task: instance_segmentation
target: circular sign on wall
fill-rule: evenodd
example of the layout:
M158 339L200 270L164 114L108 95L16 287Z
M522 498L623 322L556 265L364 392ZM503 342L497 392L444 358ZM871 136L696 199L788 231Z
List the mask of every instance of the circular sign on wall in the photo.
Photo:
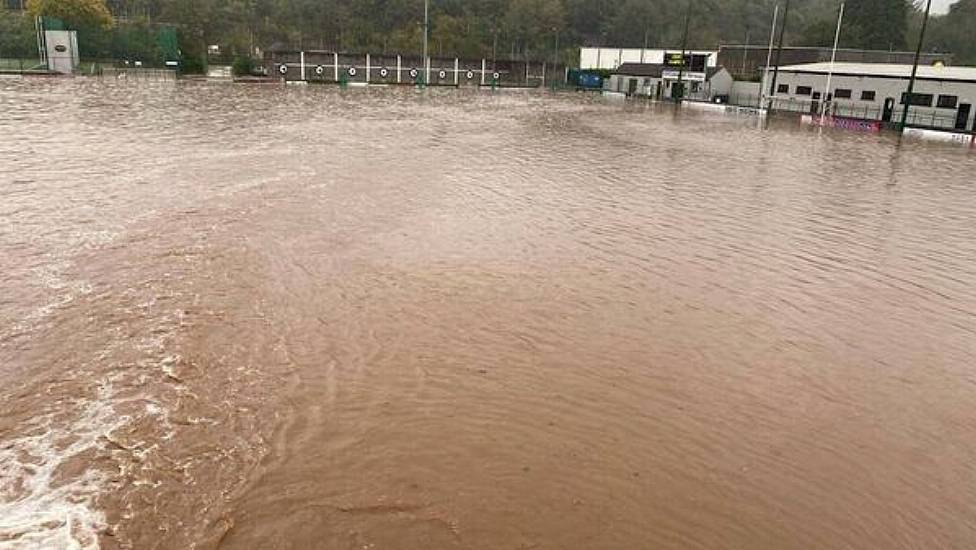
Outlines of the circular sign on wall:
M498 80L500 77L500 73L498 72L494 72L492 76L494 80Z
M419 74L418 70L415 68L411 68L409 72L409 74L411 77L412 78L417 78L417 77Z
M288 66L285 64L281 64L278 69L279 73L283 75L287 74L288 70Z
M318 65L315 69L315 73L318 75L323 75L325 70L325 69L322 65Z
M467 71L466 76L467 79L470 80L474 78L474 74L473 71L469 71L471 70Z
M357 71L356 67L349 67L347 73L351 76L356 76L357 72Z
M380 69L379 73L382 78L386 78L388 76L389 72L387 68L384 67Z
M440 70L438 74L439 78L443 79L446 78L447 74L445 70Z

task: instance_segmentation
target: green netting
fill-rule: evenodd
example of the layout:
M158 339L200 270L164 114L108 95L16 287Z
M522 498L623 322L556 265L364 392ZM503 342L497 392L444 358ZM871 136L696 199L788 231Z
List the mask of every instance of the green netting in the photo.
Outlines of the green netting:
M180 56L179 44L176 27L165 26L159 29L157 36L157 45L164 61L180 61Z
M57 31L62 31L69 30L65 22L59 18L47 16L42 17L42 22L44 30Z

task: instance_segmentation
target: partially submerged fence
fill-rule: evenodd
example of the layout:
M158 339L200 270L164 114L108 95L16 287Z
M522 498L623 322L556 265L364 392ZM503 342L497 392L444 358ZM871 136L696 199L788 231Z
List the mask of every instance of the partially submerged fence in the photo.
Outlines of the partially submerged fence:
M266 55L265 64L268 74L289 81L333 83L410 84L424 83L431 85L462 86L488 86L537 87L566 82L566 66L543 62L538 63L519 61L433 57L428 58L426 63L422 56L356 54L322 51L276 51Z
M177 74L175 70L171 69L167 69L136 67L99 67L97 74L105 78L126 79L151 80L176 80Z
M889 123L900 123L902 114L902 105L897 105L886 118L883 107L876 104L835 101L827 104L826 114L832 116ZM951 130L955 128L957 121L956 113L942 111L932 108L912 107L908 113L907 125L912 126ZM806 114L820 114L823 102L815 100L801 100L794 98L776 98L772 103L772 109L776 111ZM729 99L730 104L741 106L759 108L761 100L759 95L748 94L732 94ZM761 101L769 102L769 97Z

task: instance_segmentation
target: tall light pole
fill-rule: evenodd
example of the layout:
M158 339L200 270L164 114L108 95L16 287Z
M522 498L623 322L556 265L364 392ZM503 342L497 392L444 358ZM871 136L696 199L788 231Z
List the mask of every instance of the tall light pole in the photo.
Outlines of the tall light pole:
M640 60L641 64L645 64L645 52L647 48L648 42L648 30L646 20L645 22L644 37Z
M679 67L678 79L676 84L677 90L672 92L672 96L680 104L684 96L683 77L686 58L685 54L687 47L692 5L692 1L688 0L681 49L681 63Z
M557 71L556 73L559 60L559 43L560 33L558 28L553 27L555 37L555 41L553 55L553 62L551 82L551 86L552 90L555 90L557 85L556 77Z
M771 64L772 54L778 15L779 6L777 3L774 7L767 57L761 82L759 103L758 107L762 109L766 108L765 97L765 84L769 76L769 68ZM770 101L770 108L772 104Z
M828 103L832 103L835 98L831 93L831 84L836 56L844 13L845 7L845 3L841 2L840 6L830 62L824 93L824 100L821 104L820 125L823 126L825 120Z
M424 83L426 85L429 71L428 46L429 24L429 0L424 0L424 19L423 34L424 32L423 41L423 65Z
M905 99L899 131L903 134L907 121L908 112L912 103L914 86L920 57L931 7L932 0L927 0L926 8L915 54L911 74Z
M492 32L493 30L492 56L492 72L497 71L497 56L498 34L498 29L497 22L493 24Z
M555 66L558 64L559 56L559 29L553 26L554 39L553 62L553 70L555 70Z
M772 80L769 93L769 105L768 109L771 111L773 106L773 102L775 98L778 73L785 33L788 20L788 15L790 3L790 0L786 0L783 18L778 39L778 43L776 51L776 55Z

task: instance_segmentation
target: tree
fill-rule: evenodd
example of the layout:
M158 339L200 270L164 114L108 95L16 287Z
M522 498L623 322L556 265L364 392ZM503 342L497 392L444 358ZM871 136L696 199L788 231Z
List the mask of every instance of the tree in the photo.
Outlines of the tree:
M483 43L481 27L473 17L463 17L440 14L434 17L431 39L437 55L443 55L469 57L478 57L484 53L480 47Z
M19 12L0 9L0 57L22 58L33 57L37 55L37 45L33 20Z
M562 31L565 27L566 17L565 9L559 0L512 0L505 16L505 29L520 47L514 48L526 52L541 46L551 52L551 44L555 37L555 33Z
M626 0L618 7L614 16L608 19L609 35L611 41L616 45L633 47L642 46L646 34L653 44L661 32L662 24L665 19L662 13L651 0Z
M66 24L76 27L89 27L110 28L113 23L112 16L104 0L29 0L27 5L29 13L34 16L54 17L63 20Z
M836 29L835 23L826 19L820 19L812 22L805 26L800 35L800 43L806 46L832 46L834 40Z
M567 0L566 9L571 27L580 37L585 42L596 43L602 41L602 36L608 29L610 19L616 14L618 2L614 0Z
M914 7L909 0L857 0L848 3L845 18L845 30L841 31L845 45L849 47L886 50L906 48L908 16Z
M930 24L931 31L927 35L926 46L934 50L953 52L954 64L976 64L976 41L973 37L973 30L976 25L976 0L960 0L950 7L948 14L933 18Z

